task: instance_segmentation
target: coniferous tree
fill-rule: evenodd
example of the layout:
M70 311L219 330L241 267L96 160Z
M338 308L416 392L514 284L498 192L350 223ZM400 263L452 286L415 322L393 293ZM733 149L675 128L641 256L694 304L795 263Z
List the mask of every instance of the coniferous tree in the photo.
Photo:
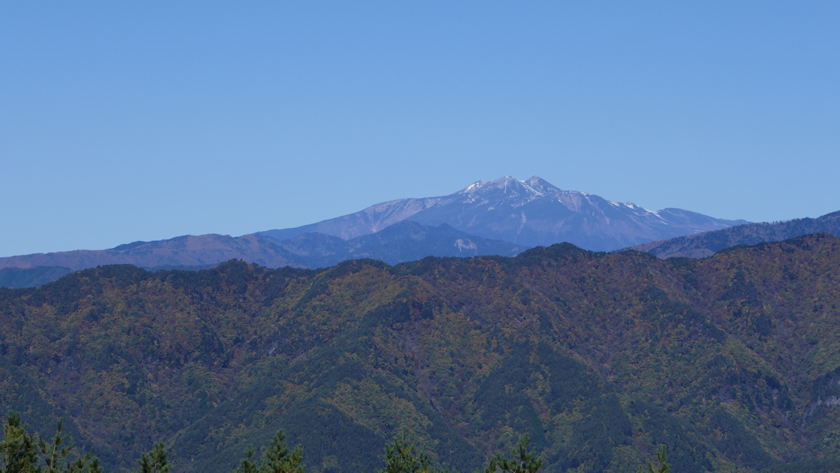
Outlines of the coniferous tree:
M263 467L264 473L304 473L305 467L301 464L303 455L302 452L302 446L298 445L290 452L285 444L285 434L281 429L271 441L268 449L264 454Z
M542 465L542 461L533 450L529 451L528 448L530 441L529 435L524 435L520 439L516 446L511 451L511 458L507 458L503 453L499 453L491 459L489 466L485 469L485 473L536 473Z
M242 459L239 466L232 473L260 473L261 468L259 464L252 459L255 453L254 449L252 447L248 447L245 458Z
M165 450L163 442L159 440L155 445L152 451L147 454L143 454L139 462L140 470L136 473L168 473L171 466L168 462L168 454Z
M376 470L377 473L444 473L440 469L431 466L431 462L429 457L424 448L417 451L417 444L410 439L406 431L404 429L401 434L394 438L393 442L385 446L385 470Z
M258 464L254 459L255 452L252 447L248 447L245 457L241 461L239 466L232 473L305 473L305 467L302 463L303 454L301 445L296 446L291 452L285 445L285 433L280 429L271 441L269 446L262 456L262 461Z
M649 459L647 462L646 470L644 466L640 466L638 472L641 473L668 473L672 470L670 466L667 462L666 453L666 447L662 446L661 448L657 450L657 465L654 465Z
M44 473L102 473L103 469L99 464L99 460L90 452L70 463L62 464L64 459L73 453L75 446L70 440L70 434L62 435L63 425L63 420L58 420L56 428L56 433L51 443L47 444L45 440L39 436L38 443L38 449L42 456L45 466Z
M26 426L21 424L20 415L12 412L8 414L6 423L4 427L4 438L0 445L2 456L0 460L0 472L5 473L102 473L103 469L100 465L98 458L91 452L68 463L64 463L68 456L73 456L74 445L70 440L69 434L62 434L63 426L63 420L58 421L55 435L49 444L38 434L31 435L26 430Z
M26 426L21 424L20 415L14 412L9 412L4 427L4 437L0 445L1 452L0 465L2 473L38 473L42 470L37 465L38 460L37 437L26 432Z

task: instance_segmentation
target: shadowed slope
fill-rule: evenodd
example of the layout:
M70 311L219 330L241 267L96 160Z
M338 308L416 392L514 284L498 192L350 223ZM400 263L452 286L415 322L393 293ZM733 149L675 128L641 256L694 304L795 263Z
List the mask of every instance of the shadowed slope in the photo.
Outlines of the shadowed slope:
M633 250L648 252L660 258L679 257L701 258L709 256L723 249L741 245L753 245L764 242L780 241L809 234L824 233L840 236L840 212L834 212L815 219L807 218L775 223L753 223L700 234L647 243L633 247Z

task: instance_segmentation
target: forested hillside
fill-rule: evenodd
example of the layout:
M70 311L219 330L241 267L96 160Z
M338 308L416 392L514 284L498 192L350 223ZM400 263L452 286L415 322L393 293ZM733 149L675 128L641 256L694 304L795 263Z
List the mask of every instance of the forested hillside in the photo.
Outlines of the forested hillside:
M59 416L81 447L91 446L109 471L128 468L159 439L165 441L177 471L231 471L248 445L266 445L278 429L285 429L290 445L302 444L308 472L371 471L381 467L383 446L403 429L428 447L433 461L469 472L528 433L547 471L630 471L664 444L674 472L796 470L798 461L825 462L840 455L840 322L840 239L829 235L812 235L782 242L726 250L704 260L658 259L646 253L596 254L565 244L530 250L514 258L427 259L393 266L371 260L348 261L326 270L269 269L232 260L211 270L147 272L132 266L107 266L78 272L36 289L0 290L0 407L21 412L35 430L48 433Z

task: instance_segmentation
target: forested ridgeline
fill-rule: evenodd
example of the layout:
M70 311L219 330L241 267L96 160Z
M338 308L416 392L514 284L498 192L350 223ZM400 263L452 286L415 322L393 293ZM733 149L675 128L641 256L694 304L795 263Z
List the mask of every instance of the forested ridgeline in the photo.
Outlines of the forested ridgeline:
M370 260L349 261L325 270L268 269L231 260L211 270L147 272L132 266L108 266L76 272L37 289L0 290L0 407L22 413L33 432L50 432L59 417L82 451L93 451L106 471L128 471L161 440L175 471L232 471L250 446L267 449L279 429L305 452L301 463L311 472L372 471L383 466L382 451L402 431L425 447L431 464L457 471L474 471L527 435L544 471L633 471L665 444L673 471L788 471L808 464L817 469L839 456L840 334L837 306L840 302L840 240L830 235L812 235L782 242L726 250L706 260L671 259L663 261L645 253L591 253L566 244L530 250L514 258L427 259L393 266Z

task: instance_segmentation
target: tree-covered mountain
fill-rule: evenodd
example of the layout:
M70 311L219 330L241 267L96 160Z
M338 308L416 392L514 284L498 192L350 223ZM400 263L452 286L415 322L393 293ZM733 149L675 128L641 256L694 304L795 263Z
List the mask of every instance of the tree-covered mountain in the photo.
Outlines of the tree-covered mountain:
M76 251L8 257L0 260L0 287L24 287L37 286L57 279L71 271L112 264L130 264L152 270L179 269L205 269L234 258L272 268L284 266L315 268L330 266L349 259L372 258L392 264L420 259L427 256L452 257L465 257L483 255L514 256L526 248L509 243L476 237L454 229L447 225L432 227L413 222L400 222L378 233L345 240L332 236L315 233L307 233L288 240L279 240L257 235L234 237L219 235L184 236L166 240L125 244L108 250Z
M536 176L524 181L508 176L492 181L479 181L451 195L439 197L396 200L375 205L356 213L296 228L260 232L256 234L283 240L293 238L304 233L315 232L347 239L378 232L396 223L408 220L431 226L446 224L461 231L484 238L505 241L526 247L547 246L555 243L568 242L589 250L610 251L652 241L719 229L748 222L717 219L693 212L671 208L655 211L650 211L632 203L611 202L593 194L582 192L562 190Z
M815 219L806 218L774 223L756 223L746 224L700 234L647 243L635 246L632 250L648 252L660 258L679 257L701 258L709 256L723 249L741 245L753 245L764 242L781 241L809 234L824 233L840 236L840 211L831 213Z
M527 432L547 471L627 471L665 444L675 471L757 471L825 462L840 455L840 327L838 323L840 239L829 235L814 235L781 242L731 249L702 260L656 258L645 253L597 254L566 244L530 250L515 257L433 258L392 266L373 260L348 261L327 269L268 269L234 260L209 270L148 272L132 266L105 266L74 273L36 289L0 290L0 407L23 412L33 429L47 433L57 417L65 417L68 430L82 446L91 446L109 468L126 468L158 438L166 442L178 471L230 471L249 445L265 445L280 427L286 430L290 444L302 444L309 472L370 471L380 466L383 445L404 429L427 446L434 460L468 472Z

